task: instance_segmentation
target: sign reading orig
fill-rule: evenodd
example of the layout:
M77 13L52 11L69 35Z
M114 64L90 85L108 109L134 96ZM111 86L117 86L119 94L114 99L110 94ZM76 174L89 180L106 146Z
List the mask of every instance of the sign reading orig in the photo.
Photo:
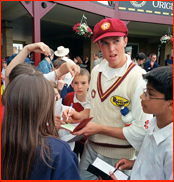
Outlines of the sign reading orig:
M139 13L152 14L164 16L168 16L173 17L173 1L119 1L119 10L122 11L137 12Z

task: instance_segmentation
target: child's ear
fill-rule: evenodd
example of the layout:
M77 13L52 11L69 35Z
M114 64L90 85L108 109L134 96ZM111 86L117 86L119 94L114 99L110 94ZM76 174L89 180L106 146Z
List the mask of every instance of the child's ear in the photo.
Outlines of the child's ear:
M71 87L73 88L73 80L71 83Z
M124 47L128 46L127 45L128 39L128 37L125 37L124 42L125 43Z

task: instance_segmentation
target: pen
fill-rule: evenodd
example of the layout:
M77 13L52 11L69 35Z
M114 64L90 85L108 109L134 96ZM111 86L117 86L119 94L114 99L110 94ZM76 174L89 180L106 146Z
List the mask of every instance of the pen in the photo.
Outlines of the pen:
M112 172L114 174L118 168L119 166Z
M68 113L69 114L72 108L73 104L72 102ZM68 116L67 118L66 122L68 120Z

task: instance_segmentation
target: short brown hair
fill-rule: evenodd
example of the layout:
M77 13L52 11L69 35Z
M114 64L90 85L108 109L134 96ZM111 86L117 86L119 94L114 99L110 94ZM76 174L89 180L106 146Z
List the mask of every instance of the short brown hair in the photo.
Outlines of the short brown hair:
M53 66L58 69L63 63L65 63L67 62L61 59L62 58L58 58L53 62Z
M80 68L80 73L77 75L75 76L82 76L86 75L88 78L88 82L90 82L91 77L89 71L88 70L84 68Z

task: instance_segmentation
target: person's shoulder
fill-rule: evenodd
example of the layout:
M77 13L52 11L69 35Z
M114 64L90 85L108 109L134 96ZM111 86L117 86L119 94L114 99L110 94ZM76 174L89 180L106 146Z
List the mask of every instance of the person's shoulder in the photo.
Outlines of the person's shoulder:
M42 60L41 61L38 65L37 67L41 65L43 65L47 62L44 62L47 60L44 59Z
M156 66L160 66L159 65L156 61L155 64Z
M140 67L140 66L135 63L133 64L136 64L133 69L137 69L135 70L137 71L144 74L146 73L146 71Z
M143 64L146 65L147 65L151 62L149 61L148 61Z
M97 70L100 65L100 69L102 66L102 68L107 66L108 64L107 60L102 58L100 58L94 61L99 61L99 63L91 70Z
M68 144L64 141L60 139L53 137L49 137L48 136L47 141L49 144L49 145L53 152L54 151L56 150L57 151L63 150L67 151L65 150L70 150L70 148Z
M71 92L67 94L67 95L65 96L69 98L74 97L75 92Z

